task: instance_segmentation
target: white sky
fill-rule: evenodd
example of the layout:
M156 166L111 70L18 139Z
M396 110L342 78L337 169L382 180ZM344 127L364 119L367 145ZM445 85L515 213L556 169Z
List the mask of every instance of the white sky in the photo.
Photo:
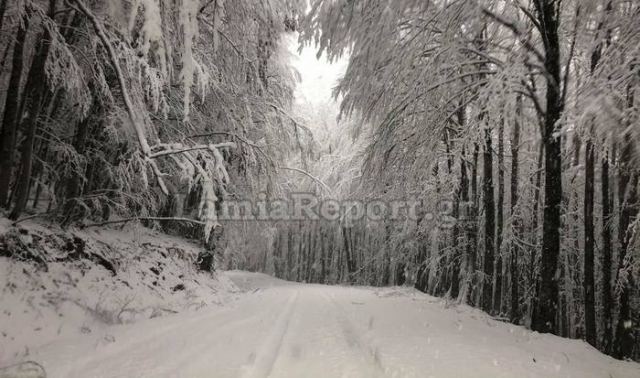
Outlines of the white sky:
M308 102L315 105L332 101L332 89L336 86L338 79L342 76L346 69L347 65L347 59L342 59L332 64L329 63L324 56L319 60L316 57L317 49L313 46L308 46L304 48L301 54L298 54L298 45L297 38L291 38L289 45L289 50L293 56L291 62L293 66L300 74L302 81L298 84L296 92L297 102L302 103Z

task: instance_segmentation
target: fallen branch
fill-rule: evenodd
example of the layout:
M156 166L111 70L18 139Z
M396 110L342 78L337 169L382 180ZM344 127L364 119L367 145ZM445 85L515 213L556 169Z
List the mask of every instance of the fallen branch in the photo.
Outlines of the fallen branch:
M144 220L151 221L171 221L184 222L196 224L201 225L205 225L205 222L187 218L171 217L131 217L133 218L128 218L117 220L108 221L97 223L85 224L81 226L81 228L98 227L114 224L128 223L128 222Z
M22 218L17 220L12 223L12 226L17 226L18 224L28 220L43 217L45 217L49 215L49 213L45 212L46 213L41 213L35 214L28 216Z

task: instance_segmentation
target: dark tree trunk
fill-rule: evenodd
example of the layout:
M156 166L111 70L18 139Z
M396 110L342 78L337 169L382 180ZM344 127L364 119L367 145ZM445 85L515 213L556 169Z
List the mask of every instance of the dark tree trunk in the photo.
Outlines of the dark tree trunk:
M351 249L351 228L343 227L342 226L345 255L346 259L347 271L349 275L349 279L352 279L351 275L355 272L355 266L353 258L353 252Z
M584 217L584 231L585 235L584 258L584 281L583 279L585 322L585 333L586 341L591 345L596 346L595 300L594 258L594 224L593 220L594 202L594 177L595 173L594 166L594 147L590 137L586 142L585 160L586 158L585 173Z
M470 223L469 228L470 236L468 262L468 272L469 276L468 280L467 297L467 303L471 305L475 305L475 282L477 266L478 231L478 210L479 206L478 175L479 145L475 143L473 157L473 163L471 177L471 195L472 195L470 207Z
M327 269L326 262L327 257L326 250L326 231L324 225L321 224L320 231L320 251L321 253L320 257L321 261L321 267L320 280L319 282L323 284L326 283L326 267Z
M2 31L4 21L4 17L6 12L7 6L7 0L0 0L0 31Z
M561 90L560 46L558 33L559 25L557 10L557 0L541 0L534 3L537 10L538 20L542 27L545 55L544 65L546 72L546 111L544 115L543 143L545 148L545 186L541 266L539 290L536 297L532 322L532 330L544 333L552 333L557 331L558 292L558 277L557 273L560 250L561 207L562 195L562 167L561 140L556 131L563 109L563 100Z
M476 221L470 215L471 207L469 201L470 201L469 192L469 181L466 157L466 152L463 148L460 166L460 173L461 177L460 186L460 200L463 205L464 212L460 220L461 224L457 226L464 232L464 246L462 246L461 254L465 258L459 263L465 262L465 269L469 269L470 265L469 261L472 257L472 253L471 249L476 247L471 245L472 236L470 228L472 221ZM468 276L474 272L466 272Z
M464 231L465 227L464 220L460 220L460 204L468 202L468 181L465 158L465 151L463 147L462 152L462 156L460 160L460 185L455 200L453 212L453 217L458 220L454 226L453 230L454 256L452 264L451 285L451 298L458 298L460 290L460 268L463 260L464 248L460 242L461 231ZM458 112L458 127L463 128L466 123L465 107L462 107Z
M29 25L29 17L25 14L19 26L14 47L13 54L12 69L6 97L2 127L0 157L0 207L8 206L8 202L10 186L13 173L16 134L20 116L19 111L20 86L23 67L23 57L25 41Z
M483 204L485 214L484 233L483 285L482 294L482 309L488 312L492 312L492 295L494 267L495 229L495 201L494 196L493 173L492 138L491 130L487 128L485 131L485 145L483 157Z
M610 224L611 218L611 211L612 205L609 184L609 156L606 151L602 160L601 181L602 207L602 225L603 251L601 268L602 270L602 302L603 312L602 316L603 322L603 333L602 350L606 353L611 352L612 330L612 309L613 305L611 281L612 277L612 240Z
M529 300L529 315L533 317L533 311L535 296L538 290L538 267L539 263L538 258L539 235L540 209L540 200L542 176L542 169L544 162L544 145L541 143L539 147L535 178L532 183L534 190L532 223L531 224L530 240L532 247L530 247L529 276L529 286L532 294Z
M83 178L85 175L84 171L77 171L71 173L72 177L68 181L66 187L66 203L64 211L65 213L65 221L63 222L63 226L71 223L82 218L84 214L81 206L79 206L78 197L82 194ZM73 145L78 155L84 155L86 149L86 145L88 134L89 124L92 118L87 118L79 123L75 135ZM174 214L170 214L169 216L174 216Z
M312 283L314 282L315 270L313 267L315 263L316 256L317 242L317 227L318 221L312 222L312 227L310 231L309 238L309 246L310 250L309 251L307 271L307 282Z
M224 228L221 226L216 226L212 231L207 241L206 239L204 250L199 253L197 261L197 265L200 270L206 272L214 272L216 267L215 266L215 256L222 252L223 246L221 245L224 232Z
M520 119L522 102L521 97L517 97L517 102L516 119L514 124L513 135L511 142L511 153L512 157L511 166L511 184L510 188L511 204L510 210L512 226L512 238L519 238L520 234L520 226L517 218L516 211L519 199L518 187L519 185L519 155L520 133ZM512 241L511 246L510 276L511 284L510 313L511 322L518 324L520 319L519 302L519 295L518 244Z
M29 182L31 177L33 162L33 150L38 121L41 110L46 87L45 65L50 49L50 42L52 37L48 29L45 28L40 41L37 55L32 64L33 80L33 88L28 88L31 106L29 113L24 126L26 138L22 145L21 170L15 190L16 194L16 198L14 207L9 217L14 220L18 219L26 207L29 194ZM57 0L49 0L49 18L54 19Z
M494 313L499 314L502 310L502 292L503 280L502 269L503 265L502 254L502 247L504 219L504 183L505 179L504 168L504 121L502 121L499 127L498 146L498 186L497 209L497 221L496 228L497 232L496 253L495 282L494 299Z
M414 287L418 290L427 293L429 288L429 283L428 278L429 274L428 263L429 256L428 255L428 246L427 242L424 238L420 238L418 242L418 246L417 263L419 267L416 276L416 281ZM420 201L417 214L416 229L420 230L421 224L425 218L424 203Z
M459 293L459 279L460 263L462 254L460 250L460 233L461 225L458 221L453 228L453 257L451 267L450 292L451 298L457 298ZM460 210L460 194L459 192L454 200L454 206L452 216L459 221ZM464 181L462 167L464 164L463 159L461 159L461 181L459 191L463 190Z
M37 172L33 175L37 178L36 189L32 206L33 210L37 210L42 192L44 182L46 182L48 176L45 171L45 167L41 161L36 168ZM50 143L42 143L42 148L39 154L45 162L48 158Z
M634 338L633 331L636 326L631 312L630 293L634 286L633 270L627 263L627 257L632 247L631 240L634 232L630 228L634 219L638 213L638 184L639 176L632 160L635 152L631 135L626 134L620 157L619 188L618 198L619 202L619 229L618 239L620 247L618 262L617 284L620 288L619 305L619 314L615 334L613 353L614 357L618 358L631 357L634 346ZM629 97L629 105L634 105L632 91Z
M585 235L584 278L583 282L585 322L585 338L592 346L597 346L596 314L595 305L595 282L594 253L595 239L593 214L594 210L595 168L595 154L593 142L593 127L590 128L585 153L585 185L584 208L584 231ZM607 229L606 220L609 212L608 185L608 162L606 156L603 160L602 182L603 204L603 223L604 255L610 254L610 235ZM603 43L597 40L597 44L591 56L590 72L592 76L602 56ZM603 258L603 265L609 265L609 273L603 274L603 290L610 291L610 255L608 264ZM604 314L610 318L610 293L609 298L603 297ZM598 25L597 39L601 39L599 33L603 30L605 20ZM611 10L612 5L610 0L606 7L605 18ZM610 38L610 31L608 31L606 39L608 45ZM605 326L605 333L610 333L610 322L609 327ZM605 160L607 165L605 171ZM609 337L605 336L605 341Z
M275 277L280 278L279 266L278 262L280 258L282 248L281 241L283 234L282 230L278 229L275 237L273 243L272 249L273 271ZM267 269L268 265L265 263L265 270Z

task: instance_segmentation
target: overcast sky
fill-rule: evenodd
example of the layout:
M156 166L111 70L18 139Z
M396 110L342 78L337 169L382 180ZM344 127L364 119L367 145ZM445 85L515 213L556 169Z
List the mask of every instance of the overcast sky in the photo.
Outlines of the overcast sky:
M298 52L298 47L297 38L291 38L289 45L289 50L293 55L292 64L296 70L300 73L302 80L298 85L296 94L298 102L309 102L315 105L331 100L332 90L335 85L346 69L347 64L347 60L343 58L339 61L331 64L323 57L319 60L316 57L317 50L313 46L305 48L300 55Z

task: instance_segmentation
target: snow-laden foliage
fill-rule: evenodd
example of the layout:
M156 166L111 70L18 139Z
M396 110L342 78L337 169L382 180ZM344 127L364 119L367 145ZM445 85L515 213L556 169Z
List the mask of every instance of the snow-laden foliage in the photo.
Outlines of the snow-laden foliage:
M35 61L46 31L52 37L45 55L46 96L41 104L31 104L29 96L24 96L22 112L36 112L41 120L33 150L33 186L29 189L36 199L31 203L36 211L54 214L65 224L81 221L108 219L114 215L133 216L191 217L202 223L202 238L208 242L212 229L219 227L216 210L229 195L243 196L268 188L281 156L282 147L294 137L297 121L289 114L295 81L281 48L283 35L304 4L300 1L274 1L118 0L103 2L84 0L61 1L26 0L19 2L10 2L4 20L4 32L26 27L24 66L17 74L25 78L33 77L28 65ZM16 42L4 35L0 40L9 70L3 70L2 85L8 87L12 66L11 55ZM39 83L27 79L19 82L18 94L23 96ZM20 168L16 158L7 166L15 172ZM17 135L24 135L17 122Z
M449 2L404 0L316 0L301 22L301 44L314 46L333 60L348 56L349 66L335 93L341 101L342 116L362 117L366 126L358 128L368 142L360 181L350 190L361 198L378 198L388 201L415 196L420 201L423 214L435 214L443 203L451 204L449 215L458 220L450 227L438 228L440 224L421 219L413 225L391 222L357 225L336 240L343 245L336 262L348 274L337 279L368 283L413 281L420 290L450 296L542 331L586 338L588 342L618 356L637 356L637 334L629 328L637 294L637 250L638 156L638 95L638 6L625 1L522 1L518 2L466 1Z

